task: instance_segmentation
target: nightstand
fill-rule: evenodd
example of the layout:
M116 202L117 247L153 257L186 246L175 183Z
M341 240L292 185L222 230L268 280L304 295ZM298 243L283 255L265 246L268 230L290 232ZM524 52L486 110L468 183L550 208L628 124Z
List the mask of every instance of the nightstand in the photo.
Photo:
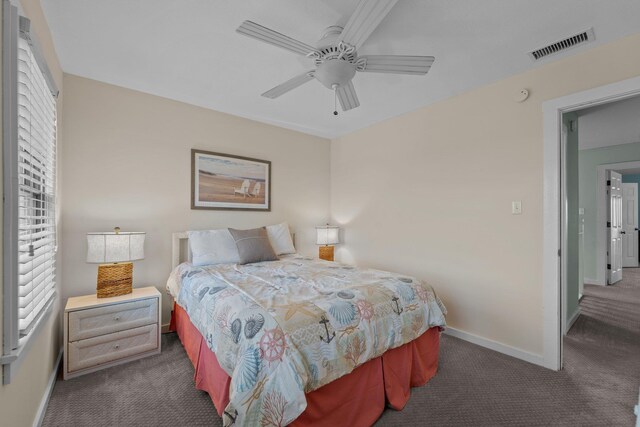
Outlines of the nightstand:
M107 298L97 298L96 294L69 298L66 305L64 315L64 368L63 375L65 380L74 377L148 356L161 353L160 332L161 294L155 287L135 288L131 294Z

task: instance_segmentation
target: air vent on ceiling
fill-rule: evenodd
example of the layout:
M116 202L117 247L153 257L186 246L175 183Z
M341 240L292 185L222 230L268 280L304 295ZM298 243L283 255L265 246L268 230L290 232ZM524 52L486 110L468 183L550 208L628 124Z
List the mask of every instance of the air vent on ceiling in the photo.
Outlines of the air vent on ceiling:
M533 60L538 60L545 57L585 43L593 41L595 38L593 28L590 28L585 31L559 41L528 53Z

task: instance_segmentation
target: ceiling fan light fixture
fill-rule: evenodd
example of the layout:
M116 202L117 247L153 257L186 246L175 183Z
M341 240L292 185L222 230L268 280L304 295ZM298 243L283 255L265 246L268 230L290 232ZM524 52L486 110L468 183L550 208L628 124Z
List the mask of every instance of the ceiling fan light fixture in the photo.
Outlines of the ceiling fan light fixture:
M333 89L336 84L339 88L340 87L350 82L355 75L356 71L355 65L347 61L339 59L330 59L332 60L325 61L318 65L315 74L315 78L319 81L326 87L329 89Z

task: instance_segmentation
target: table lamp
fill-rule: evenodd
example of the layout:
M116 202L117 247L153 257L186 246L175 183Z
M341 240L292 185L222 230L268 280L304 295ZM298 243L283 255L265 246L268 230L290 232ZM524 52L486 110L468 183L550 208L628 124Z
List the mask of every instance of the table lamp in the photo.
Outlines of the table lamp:
M321 245L319 249L319 258L325 260L330 261L334 261L334 245L339 243L339 232L340 228L337 226L332 226L328 224L323 226L316 226L317 238L317 245Z
M117 296L132 293L132 278L133 266L132 261L144 259L144 250L145 232L121 232L119 227L115 227L113 232L97 232L87 233L88 248L87 253L87 263L99 263L97 279L97 298L103 298Z

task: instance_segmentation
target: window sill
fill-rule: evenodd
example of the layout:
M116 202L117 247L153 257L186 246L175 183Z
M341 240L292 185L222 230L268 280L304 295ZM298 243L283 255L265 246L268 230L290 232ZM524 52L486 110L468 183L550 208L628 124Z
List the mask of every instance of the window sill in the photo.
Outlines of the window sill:
M39 333L53 311L53 310L58 298L56 294L48 304L44 311L22 345L16 349L4 355L0 355L0 364L3 368L2 381L3 385L10 384L12 379L25 357Z

